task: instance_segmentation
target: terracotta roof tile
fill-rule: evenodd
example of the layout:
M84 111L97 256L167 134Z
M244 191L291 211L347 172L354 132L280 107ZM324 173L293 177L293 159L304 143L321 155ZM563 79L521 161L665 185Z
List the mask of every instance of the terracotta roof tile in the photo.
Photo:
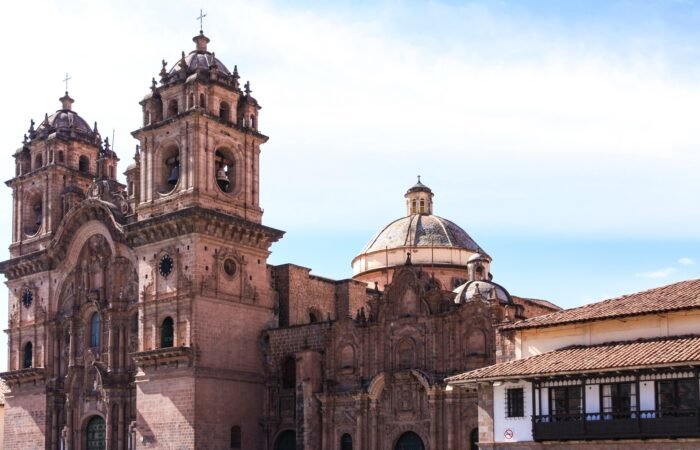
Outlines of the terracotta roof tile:
M689 280L603 301L527 319L501 328L503 330L510 330L552 326L570 323L591 321L617 317L649 314L677 310L700 308L700 280Z
M664 367L681 364L688 365L692 363L700 364L700 335L667 337L633 341L614 342L590 346L573 346L523 359L510 361L478 369L448 378L446 382L468 382L472 381L517 378L525 378L544 375L595 372L642 367Z

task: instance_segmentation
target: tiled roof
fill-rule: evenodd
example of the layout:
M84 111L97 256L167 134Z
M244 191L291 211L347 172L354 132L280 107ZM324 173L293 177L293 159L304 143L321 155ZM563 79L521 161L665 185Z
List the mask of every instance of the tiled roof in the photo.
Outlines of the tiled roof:
M619 317L657 313L678 310L700 308L700 280L689 280L673 284L574 308L535 317L502 327L501 330L510 330L552 326L570 323L591 321Z
M517 378L528 378L538 376L575 373L602 372L606 371L647 367L666 367L676 365L700 364L700 335L656 338L643 340L606 343L592 346L573 346L523 359L510 361L478 369L448 378L447 382L463 382Z

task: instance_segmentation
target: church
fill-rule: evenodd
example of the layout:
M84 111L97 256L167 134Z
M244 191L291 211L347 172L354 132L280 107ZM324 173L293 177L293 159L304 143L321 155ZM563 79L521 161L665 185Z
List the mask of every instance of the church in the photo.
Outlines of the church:
M8 370L0 375L11 390L5 396L4 449L98 449L429 450L477 448L477 389L453 389L444 379L502 361L496 327L560 310L548 301L517 297L492 280L490 256L460 226L435 214L434 192L419 179L403 195L407 214L383 227L352 260L352 279L334 280L312 275L310 269L292 264L274 266L267 263L273 245L285 232L263 224L263 210L259 202L260 153L268 137L261 131L260 106L247 83L241 84L238 68L225 65L209 48L210 39L201 32L193 38L194 49L171 64L165 62L141 102L141 127L132 133L138 144L123 183L117 180L119 156L93 123L78 114L67 91L60 99L60 109L37 122L32 121L21 146L14 154L16 174L6 183L13 195L11 258L0 265L9 289Z

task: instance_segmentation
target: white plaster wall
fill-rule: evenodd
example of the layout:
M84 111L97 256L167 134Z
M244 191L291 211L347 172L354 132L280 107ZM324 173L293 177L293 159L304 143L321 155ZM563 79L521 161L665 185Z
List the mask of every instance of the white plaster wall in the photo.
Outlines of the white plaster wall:
M532 403L532 383L522 382L517 383L505 382L500 386L494 386L494 442L515 442L532 441L532 416L533 412ZM524 391L524 417L512 418L506 417L506 389L522 387ZM505 434L507 430L511 430L514 436L510 439L506 439Z
M613 319L581 324L566 325L548 328L524 330L519 333L519 345L515 352L518 359L537 355L572 345L593 345L607 342L632 340L647 338L684 335L697 332L700 321L700 312L675 312L662 315L649 315L635 318Z

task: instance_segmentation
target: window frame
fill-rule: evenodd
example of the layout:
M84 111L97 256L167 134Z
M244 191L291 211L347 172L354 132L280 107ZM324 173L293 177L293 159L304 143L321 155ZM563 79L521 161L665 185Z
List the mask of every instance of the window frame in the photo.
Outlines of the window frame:
M520 387L505 388L505 398L506 406L505 410L507 418L521 418L525 417L525 401L524 389L521 385Z

